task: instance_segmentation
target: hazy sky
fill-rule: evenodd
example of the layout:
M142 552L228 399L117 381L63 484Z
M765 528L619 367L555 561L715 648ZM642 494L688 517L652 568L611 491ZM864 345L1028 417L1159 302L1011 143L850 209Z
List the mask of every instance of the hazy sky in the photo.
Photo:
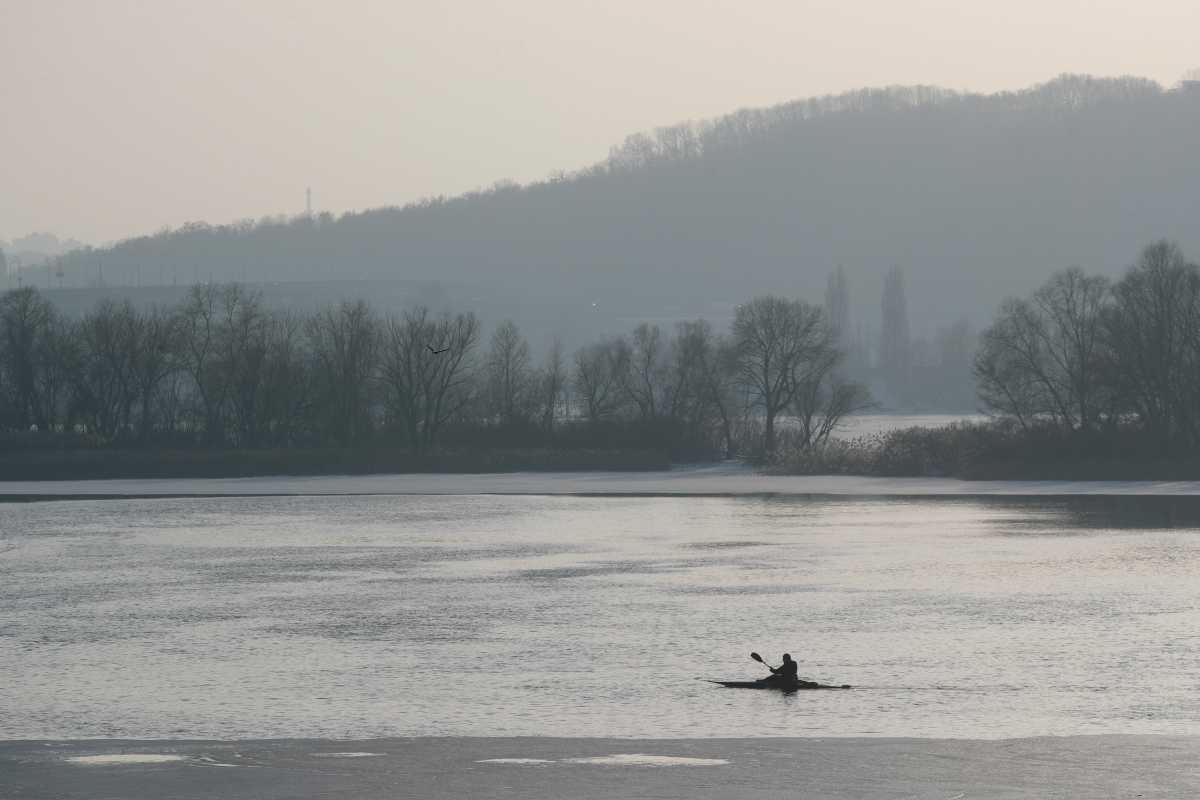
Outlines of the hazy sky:
M507 178L526 181L598 161L628 133L758 105L872 85L925 83L987 91L1028 86L1063 72L1142 75L1170 85L1188 68L1199 66L1200 3L1195 0L931 0L917 3L898 0L716 0L473 0L464 2L244 0L0 0L0 239L43 229L97 243L198 219L214 222L303 211L305 186L312 185L315 208L337 212L405 202L426 195L456 193Z

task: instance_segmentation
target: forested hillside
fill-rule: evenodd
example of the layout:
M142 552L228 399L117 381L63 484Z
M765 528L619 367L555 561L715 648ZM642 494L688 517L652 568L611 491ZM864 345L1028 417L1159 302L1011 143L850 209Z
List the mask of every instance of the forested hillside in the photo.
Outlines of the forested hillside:
M203 280L403 279L472 287L454 299L505 297L514 308L496 311L522 321L534 306L554 306L563 312L545 325L569 326L593 303L646 319L660 306L663 318L732 314L731 299L772 291L820 303L830 271L842 264L848 277L850 326L877 338L884 273L898 265L904 272L914 337L966 316L978 330L1005 296L1026 293L1052 271L1072 265L1114 275L1137 257L1130 244L1167 238L1192 251L1200 247L1197 192L1200 187L1200 89L1170 89L1144 79L1065 76L1028 90L984 96L925 87L869 90L781 105L632 136L600 164L528 186L504 185L477 193L352 214L217 226L198 224L63 258L61 279L47 274L44 285L122 284ZM526 323L534 340L543 332Z

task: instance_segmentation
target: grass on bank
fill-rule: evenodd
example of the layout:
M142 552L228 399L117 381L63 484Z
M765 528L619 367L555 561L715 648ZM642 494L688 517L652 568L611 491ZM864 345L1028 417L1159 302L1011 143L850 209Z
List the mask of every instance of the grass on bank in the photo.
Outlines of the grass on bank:
M1009 421L1000 420L980 423L959 423L933 428L912 427L844 441L834 440L817 449L801 449L784 439L775 458L766 468L770 473L798 475L850 475L891 477L949 477L970 480L1200 480L1200 454L1186 452L1164 453L1142 430L1118 427L1103 431L1068 431L1047 426L1024 429Z
M423 454L399 448L298 448L294 449L192 449L180 450L44 449L0 453L0 480L71 480L133 478L223 478L281 475L416 473L475 473L533 471L641 471L669 469L670 462L665 453L652 450L562 450L536 449L448 450Z

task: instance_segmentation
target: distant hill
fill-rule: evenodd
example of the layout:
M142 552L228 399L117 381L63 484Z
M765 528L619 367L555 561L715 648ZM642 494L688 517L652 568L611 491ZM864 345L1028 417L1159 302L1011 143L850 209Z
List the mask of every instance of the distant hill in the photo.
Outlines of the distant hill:
M84 243L71 238L60 239L52 233L37 232L9 241L0 240L0 251L4 254L5 262L3 266L12 269L35 266L68 252L85 247Z
M631 136L603 163L528 186L498 185L490 190L353 214L218 226L196 225L68 255L60 262L67 284L112 283L245 279L254 282L334 279L432 281L459 288L448 295L457 302L483 296L497 315L520 316L522 307L551 304L561 309L548 324L571 326L594 303L611 311L603 325L624 327L627 317L727 316L733 303L767 290L822 301L828 273L840 263L849 277L852 321L877 329L882 275L895 264L904 270L915 335L964 315L982 326L1004 295L1027 292L1057 269L1072 265L1115 274L1148 242L1164 237L1177 240L1189 254L1200 254L1200 89L1165 89L1147 79L1065 76L1023 91L978 95L928 87L870 89L754 110Z

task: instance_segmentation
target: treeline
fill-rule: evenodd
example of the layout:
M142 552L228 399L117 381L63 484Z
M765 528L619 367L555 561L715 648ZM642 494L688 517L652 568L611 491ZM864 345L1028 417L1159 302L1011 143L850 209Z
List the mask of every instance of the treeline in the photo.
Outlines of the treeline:
M1187 260L1177 244L1161 241L1146 248L1138 260L1117 283L1075 268L1058 273L1028 298L1005 301L995 322L983 333L975 365L981 401L989 411L1016 420L1023 430L1043 426L1074 434L1112 436L1121 431L1135 432L1146 454L1164 456L1200 450L1200 267Z
M0 422L9 442L79 444L102 447L241 449L398 447L422 454L448 448L654 449L678 458L705 459L739 454L760 456L776 449L778 417L795 418L786 433L791 443L807 448L825 442L840 419L865 404L865 390L840 376L843 355L820 307L768 295L739 306L731 330L719 333L703 320L678 323L672 331L644 323L628 334L591 343L568 356L557 344L536 364L516 324L506 321L485 337L473 313L436 313L419 306L400 314L379 315L365 302L344 303L306 314L268 309L260 295L236 283L192 286L186 302L170 308L139 309L128 303L101 302L79 320L65 317L33 287L0 296Z
M1200 266L1188 260L1177 244L1162 240L1145 248L1136 262L1116 282L1073 268L1057 273L1028 297L1005 300L992 324L982 333L973 365L980 404L994 418L990 423L897 431L817 449L783 454L781 468L788 472L893 475L947 475L969 478L1073 479L1195 479L1200 477Z

